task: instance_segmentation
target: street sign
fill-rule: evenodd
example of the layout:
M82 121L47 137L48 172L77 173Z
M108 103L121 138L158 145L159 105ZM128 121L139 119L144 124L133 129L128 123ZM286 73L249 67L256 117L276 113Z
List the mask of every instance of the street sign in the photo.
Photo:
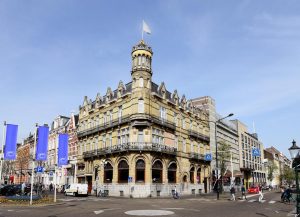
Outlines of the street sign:
M212 160L212 156L209 152L209 154L205 154L205 161L211 161Z
M39 165L36 169L37 174L38 173L42 173L44 170L44 168L40 166Z
M260 150L257 148L253 148L252 151L252 155L256 157L256 156L259 157L260 155Z
M130 175L128 178L128 182L132 182L132 177Z
M49 174L50 177L54 176L53 175L53 171L50 171Z

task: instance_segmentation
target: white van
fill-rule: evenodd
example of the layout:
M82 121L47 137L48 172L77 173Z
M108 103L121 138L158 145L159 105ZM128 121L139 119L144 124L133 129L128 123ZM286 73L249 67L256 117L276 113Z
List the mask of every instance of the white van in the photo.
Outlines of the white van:
M86 184L79 184L76 183L68 185L66 189L65 188L65 193L66 197L68 195L77 196L81 195L88 196L88 185Z

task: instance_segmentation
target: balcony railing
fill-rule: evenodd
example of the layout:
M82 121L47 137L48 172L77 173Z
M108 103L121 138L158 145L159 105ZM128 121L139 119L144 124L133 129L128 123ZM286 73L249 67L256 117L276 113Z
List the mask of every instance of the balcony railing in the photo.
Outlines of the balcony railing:
M176 128L176 126L174 122L169 121L165 119L160 118L152 116L151 117L153 122L157 124L168 128L172 130L175 130Z
M128 115L126 116L121 117L123 118L118 118L111 121L104 123L106 124L97 125L88 129L82 131L78 131L77 135L78 137L79 138L93 134L98 132L101 131L105 130L109 128L115 127L121 124L123 124L129 122L129 120L130 116Z
M155 152L159 152L172 155L176 155L177 151L177 149L176 148L154 143L148 143L132 142L130 143L126 143L98 149L90 151L83 152L83 156L84 158L88 158L110 154L123 152L130 151L144 151Z
M193 153L193 152L189 154L189 157L192 159L201 160L205 160L205 158L204 154Z
M189 136L199 139L209 142L210 141L209 137L206 136L202 134L192 130L190 130L188 131L189 135Z

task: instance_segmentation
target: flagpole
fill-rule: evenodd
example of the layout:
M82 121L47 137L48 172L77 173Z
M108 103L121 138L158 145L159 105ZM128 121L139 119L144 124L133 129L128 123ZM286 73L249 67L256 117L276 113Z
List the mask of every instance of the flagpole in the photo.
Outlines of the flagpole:
M0 183L2 183L2 171L3 167L4 155L3 151L4 151L5 133L6 127L6 121L4 121L3 130L2 146L1 147L0 163Z
M33 153L32 156L32 167L31 182L31 188L30 201L30 205L32 205L33 189L34 172L35 160L35 152L36 146L37 134L38 124L36 123L35 135L34 140L33 152L31 153Z
M58 159L57 155L58 143L58 139L59 139L57 136L55 151L55 164L54 179L54 201L55 203L57 198L56 197L57 190L56 188L57 182L57 169L56 171L57 167Z

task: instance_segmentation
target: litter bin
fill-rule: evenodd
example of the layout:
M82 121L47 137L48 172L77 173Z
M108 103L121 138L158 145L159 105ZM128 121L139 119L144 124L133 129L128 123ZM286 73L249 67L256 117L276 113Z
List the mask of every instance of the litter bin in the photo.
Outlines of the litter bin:
M160 197L160 191L157 191L157 197Z
M194 194L195 196L195 189L193 189L191 191L193 196Z
M199 194L202 194L202 189L199 189Z
M124 196L124 191L120 191L120 196Z

